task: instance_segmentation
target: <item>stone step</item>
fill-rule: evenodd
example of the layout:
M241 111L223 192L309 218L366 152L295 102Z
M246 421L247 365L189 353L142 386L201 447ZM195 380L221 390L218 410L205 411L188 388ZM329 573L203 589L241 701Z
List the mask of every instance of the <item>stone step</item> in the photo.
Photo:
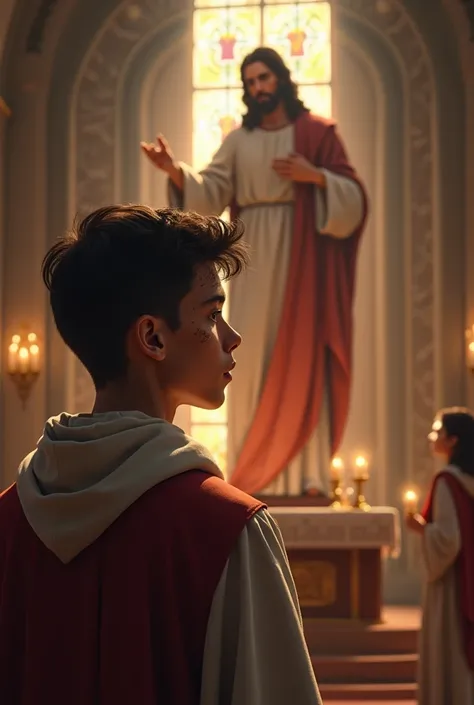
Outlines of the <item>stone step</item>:
M322 620L305 618L304 627L306 639L310 652L315 655L322 655L333 654L337 655L404 654L412 654L417 652L419 629L417 625L409 625L388 623L374 624L355 623L350 621L336 620Z
M320 684L320 691L324 703L328 702L337 701L346 703L351 702L365 702L369 701L382 705L402 702L406 705L408 705L407 700L411 705L416 699L416 684L384 683L386 684Z
M312 656L312 663L319 684L349 684L356 683L360 684L371 683L414 683L416 679L416 672L418 656L414 654L371 655L319 656Z

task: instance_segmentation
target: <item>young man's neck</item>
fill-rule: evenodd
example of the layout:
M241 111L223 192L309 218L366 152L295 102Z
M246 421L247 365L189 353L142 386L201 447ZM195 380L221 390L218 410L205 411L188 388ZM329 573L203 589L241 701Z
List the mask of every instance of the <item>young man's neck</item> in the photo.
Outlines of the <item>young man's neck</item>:
M281 103L273 112L267 115L263 115L260 126L262 129L271 130L276 130L284 127L290 124L292 122L289 118L283 105Z
M149 416L164 419L172 424L176 409L166 402L162 395L157 394L153 394L148 386L139 384L131 385L126 382L118 382L109 384L106 388L97 391L92 413L99 413L133 411L141 412Z

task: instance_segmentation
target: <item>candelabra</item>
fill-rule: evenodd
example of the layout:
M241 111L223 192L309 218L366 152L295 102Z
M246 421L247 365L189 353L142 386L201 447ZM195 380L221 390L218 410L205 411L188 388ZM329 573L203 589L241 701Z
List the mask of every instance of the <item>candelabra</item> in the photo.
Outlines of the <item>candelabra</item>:
M34 385L40 373L39 357L40 351L36 333L29 333L26 335L16 334L12 336L11 342L8 349L8 357L7 370L10 377L16 387L24 408Z

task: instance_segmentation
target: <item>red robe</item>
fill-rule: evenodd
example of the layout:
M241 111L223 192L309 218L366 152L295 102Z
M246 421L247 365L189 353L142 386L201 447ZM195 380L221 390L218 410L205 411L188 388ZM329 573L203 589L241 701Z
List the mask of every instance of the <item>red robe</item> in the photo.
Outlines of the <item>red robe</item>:
M362 221L354 233L344 240L318 234L315 229L316 218L314 184L295 183L295 215L291 257L281 320L271 361L257 410L231 478L232 484L249 493L255 493L264 488L287 467L289 463L305 446L318 424L326 376L329 375L331 450L334 455L341 443L347 419L350 399L353 325L352 316L358 246L367 215L367 200L364 188L350 163L332 121L305 113L295 122L295 151L304 156L315 166L352 179L359 184L364 200L364 212ZM233 206L231 216L238 217L238 206Z
M433 520L433 504L435 488L439 480L443 479L447 484L454 500L461 536L461 550L456 560L455 567L458 585L459 605L465 653L469 667L474 671L474 536L474 498L468 494L456 477L451 472L443 471L437 475L432 485L428 499L422 513L425 520L430 524Z
M190 471L161 483L144 494L115 521L97 540L66 565L44 546L28 524L21 507L15 484L0 496L0 705L199 705L200 699L202 662L207 625L214 593L227 560L247 522L263 505L219 479L198 471Z

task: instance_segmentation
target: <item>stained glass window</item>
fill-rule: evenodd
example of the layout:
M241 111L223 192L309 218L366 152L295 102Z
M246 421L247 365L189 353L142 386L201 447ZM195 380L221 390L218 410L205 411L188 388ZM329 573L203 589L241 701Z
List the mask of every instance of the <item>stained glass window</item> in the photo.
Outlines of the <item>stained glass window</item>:
M228 133L240 124L243 108L240 66L244 56L260 45L271 46L281 54L291 71L293 79L298 83L300 96L311 112L328 117L332 114L331 5L327 0L298 0L292 3L284 0L194 0L193 45L193 167L200 169L207 164ZM225 473L226 469L227 414L225 406L214 412L191 408L191 434L213 451Z

